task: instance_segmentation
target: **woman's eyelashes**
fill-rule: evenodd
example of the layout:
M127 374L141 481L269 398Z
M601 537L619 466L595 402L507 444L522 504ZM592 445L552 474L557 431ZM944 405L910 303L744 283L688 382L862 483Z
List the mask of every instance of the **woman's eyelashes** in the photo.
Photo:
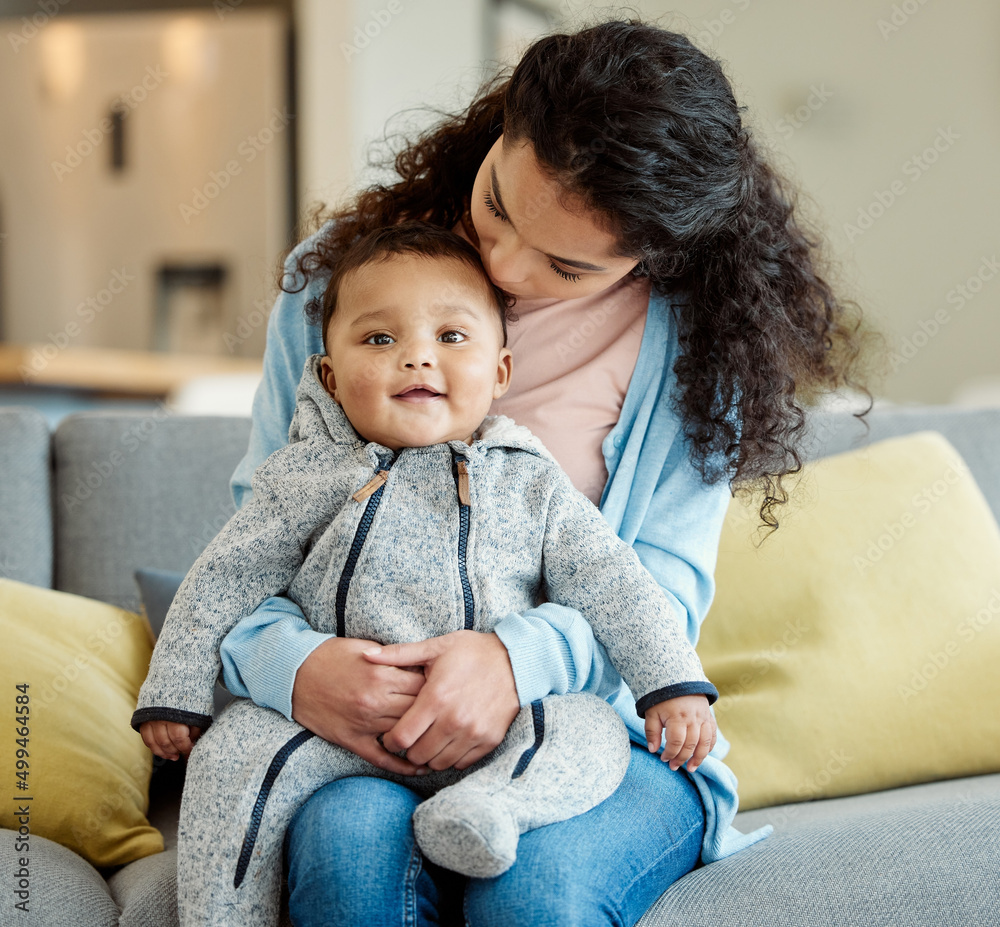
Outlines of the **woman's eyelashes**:
M490 191L486 191L484 195L485 204L488 210L497 218L504 222L509 222L508 218L497 208L494 202ZM580 279L581 275L563 270L550 261L550 268L563 279L572 282L576 282Z
M490 191L485 191L484 198L487 209L497 218L504 222L508 221L507 217L497 208L494 202Z
M577 282L580 278L580 274L571 273L560 268L550 261L550 267L561 277L565 280L572 282Z

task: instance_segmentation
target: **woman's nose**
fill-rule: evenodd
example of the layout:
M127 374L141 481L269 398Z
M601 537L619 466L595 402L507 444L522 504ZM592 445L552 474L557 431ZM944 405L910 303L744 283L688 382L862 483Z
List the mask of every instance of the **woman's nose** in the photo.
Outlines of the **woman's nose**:
M528 262L516 234L507 233L499 237L488 254L486 265L493 281L502 287L519 284L525 281L528 275Z

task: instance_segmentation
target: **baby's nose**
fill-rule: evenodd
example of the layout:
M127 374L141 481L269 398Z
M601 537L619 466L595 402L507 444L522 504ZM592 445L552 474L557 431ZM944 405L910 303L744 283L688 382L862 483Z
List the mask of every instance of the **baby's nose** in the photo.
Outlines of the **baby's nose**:
M436 356L432 346L424 342L410 344L403 353L402 358L405 368L410 369L415 369L419 367L430 367L434 366L436 360Z

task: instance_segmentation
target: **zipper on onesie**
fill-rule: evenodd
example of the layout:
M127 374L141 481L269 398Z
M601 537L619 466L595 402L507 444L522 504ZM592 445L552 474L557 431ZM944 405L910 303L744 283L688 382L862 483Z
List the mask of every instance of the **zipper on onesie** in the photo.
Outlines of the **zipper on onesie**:
M335 605L337 637L346 637L346 604L350 583L364 544L384 491L388 476L388 470L392 465L392 457L379 458L378 467L373 478L352 496L360 502L367 499L367 504L359 523L338 584Z
M358 502L362 502L368 498L387 482L388 478L388 472L381 468L372 479L367 482L364 486L352 495L353 499Z
M253 849L261 826L265 806L276 779L291 755L304 743L316 735L307 730L302 730L286 742L272 758L254 804L238 860L233 883L234 889L238 889L243 882L252 858Z
M466 506L470 506L469 477L467 463L464 458L459 458L457 464L457 469L458 473L457 477L458 493L460 504Z
M464 612L464 628L468 630L474 629L474 600L467 570L467 551L469 530L470 500L469 478L467 458L460 456L455 457L455 475L459 504L459 527L458 560L459 575L463 592Z

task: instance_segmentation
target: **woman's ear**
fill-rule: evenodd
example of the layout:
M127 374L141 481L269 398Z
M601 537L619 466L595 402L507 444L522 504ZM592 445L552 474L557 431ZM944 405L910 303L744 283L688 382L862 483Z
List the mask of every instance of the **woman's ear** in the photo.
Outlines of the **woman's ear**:
M333 369L332 362L328 356L324 356L321 360L321 368L320 375L321 381L325 389L336 402L340 404L337 392L336 383L336 377Z
M497 380L493 394L494 399L500 398L508 391L512 372L512 351L504 346L500 351L497 370Z

